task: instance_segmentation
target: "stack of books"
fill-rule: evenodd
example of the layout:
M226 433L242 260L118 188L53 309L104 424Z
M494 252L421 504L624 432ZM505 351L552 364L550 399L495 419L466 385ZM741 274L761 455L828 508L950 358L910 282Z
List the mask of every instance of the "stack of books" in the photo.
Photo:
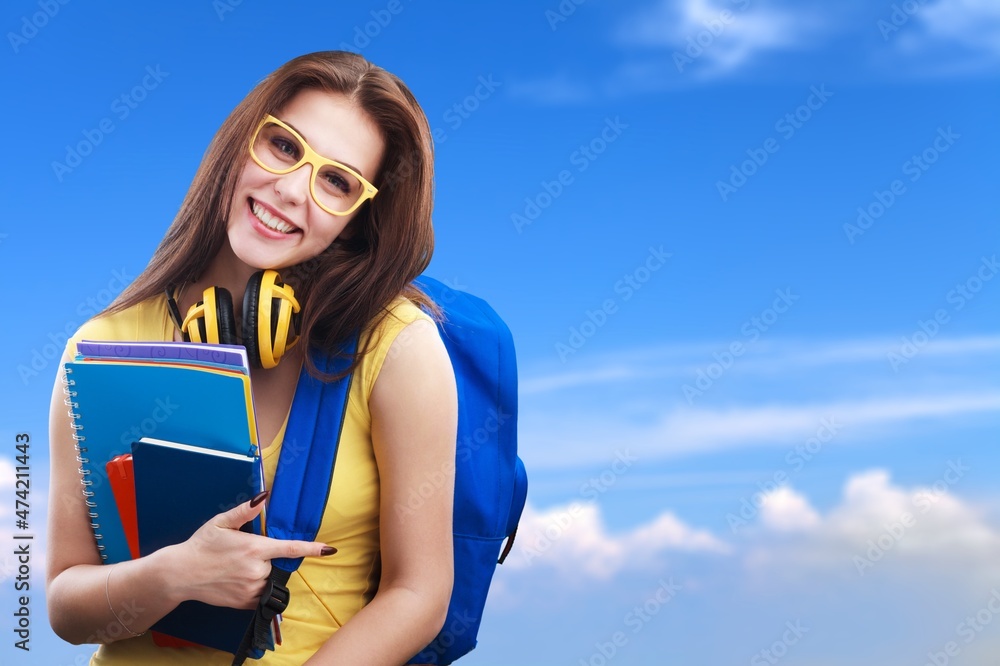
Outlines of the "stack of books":
M264 489L263 476L246 351L243 347L200 343L81 341L75 359L65 364L67 404L71 409L81 477L95 539L104 563L113 563L144 556L166 546L183 542L214 516L252 498ZM152 626L154 640L161 646L180 647L196 644L236 653L255 611L213 606L196 601L185 601ZM264 513L242 530L264 535Z

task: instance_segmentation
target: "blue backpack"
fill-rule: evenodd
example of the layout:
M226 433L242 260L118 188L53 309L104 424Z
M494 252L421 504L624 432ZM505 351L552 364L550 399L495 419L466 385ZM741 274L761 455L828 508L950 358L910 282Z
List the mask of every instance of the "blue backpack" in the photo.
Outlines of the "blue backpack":
M507 326L485 301L423 275L414 282L443 310L446 319L437 325L455 371L459 399L455 481L453 537L455 581L446 620L437 638L407 663L449 664L473 649L494 570L510 551L526 498L527 476L516 450L517 381L513 339ZM300 375L284 439L298 446L282 446L267 512L267 535L281 539L315 540L330 491L337 450L352 377L325 385L303 371ZM242 664L247 653L259 658L268 646L270 620L291 602L285 584L302 560L298 559L272 559L272 578L233 664ZM326 373L345 370L351 358L334 359L309 348L315 364ZM357 343L355 339L345 351L353 354ZM309 446L313 441L333 445Z

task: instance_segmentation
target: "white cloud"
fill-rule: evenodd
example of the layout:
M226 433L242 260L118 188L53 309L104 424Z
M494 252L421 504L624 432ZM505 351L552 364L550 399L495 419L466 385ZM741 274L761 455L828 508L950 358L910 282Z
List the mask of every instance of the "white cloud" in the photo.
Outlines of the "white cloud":
M628 449L644 463L654 460L747 447L790 447L818 436L823 443L884 442L934 429L945 429L993 418L1000 410L1000 394L995 381L996 362L1000 359L1000 336L948 338L935 337L895 373L887 360L888 352L899 350L900 340L874 339L810 344L793 340L763 340L746 346L746 351L718 373L718 352L731 344L670 345L598 356L587 366L581 357L578 369L532 373L529 368L521 379L519 425L522 456L535 469L571 468L606 463L617 450ZM710 386L698 381L701 375L713 376ZM701 393L689 397L686 387L696 387Z
M815 403L705 408L676 407L645 423L635 423L621 417L610 403L603 413L563 410L556 412L523 409L520 418L521 456L535 469L568 468L608 462L617 450L626 449L642 463L684 455L702 454L729 449L768 446L790 446L816 437L823 443L875 436L891 428L898 434L934 419L941 422L1000 411L1000 391L941 394L927 394L857 400L839 400Z
M995 56L1000 56L1000 4L993 0L943 0L927 5L916 12L915 17L923 26L927 37L943 43L956 44L969 49L991 53Z
M664 512L652 521L622 534L612 534L607 531L598 503L574 503L551 507L542 512L527 504L522 516L513 548L504 566L516 569L547 569L571 579L589 579L608 580L625 571L646 569L655 570L661 567L663 554L670 552L700 552L722 554L729 552L729 547L707 531L693 529L682 522L671 512Z
M675 74L681 73L688 63L700 77L710 78L727 74L749 65L755 57L766 52L797 47L806 41L821 24L800 7L780 7L772 3L739 1L699 0L661 0L658 4L625 19L615 33L619 44L660 47L670 50L672 59L675 53L690 59L689 63L682 59L680 69L673 64Z
M938 478L925 485L906 488L892 484L887 470L871 470L853 475L845 482L841 502L822 517L801 496L787 488L774 494L780 499L771 506L763 505L758 523L749 532L744 562L749 569L761 575L799 576L812 574L837 579L893 574L914 577L916 572L949 571L965 578L971 587L996 577L1000 572L1000 563L995 561L1000 548L1000 530L982 517L980 509L960 499L954 492L971 469L960 460L951 460L943 464ZM774 538L777 532L785 533L783 539Z
M663 345L619 352L595 357L587 369L551 371L521 378L519 392L528 395L581 386L661 378L688 378L714 358L713 353L728 349L733 342L743 342L738 339L712 343ZM733 366L732 372L774 375L810 367L826 367L857 363L874 362L889 369L888 353L899 353L902 342L899 337L830 341L771 340L755 342ZM919 349L919 358L947 359L976 358L1000 354L1000 335L993 336L935 337Z
M819 514L815 511L806 498L788 487L782 487L765 496L760 511L761 523L768 528L779 531L795 531L804 530L816 527L820 522Z

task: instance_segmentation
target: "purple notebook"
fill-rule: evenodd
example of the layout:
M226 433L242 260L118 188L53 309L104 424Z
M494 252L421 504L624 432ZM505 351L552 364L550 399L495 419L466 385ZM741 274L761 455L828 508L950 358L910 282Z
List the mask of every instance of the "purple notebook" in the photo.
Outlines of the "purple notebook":
M92 358L129 358L158 361L180 361L219 365L248 371L249 366L245 348L241 346L190 342L144 342L98 341L83 340L78 343L77 350L81 356Z

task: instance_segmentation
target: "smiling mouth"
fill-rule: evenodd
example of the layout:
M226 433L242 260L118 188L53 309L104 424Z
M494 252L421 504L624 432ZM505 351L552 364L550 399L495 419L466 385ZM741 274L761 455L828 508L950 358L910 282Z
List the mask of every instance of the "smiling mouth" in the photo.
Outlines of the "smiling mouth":
M281 233L289 235L295 233L301 233L300 229L275 216L271 215L262 205L251 198L247 198L252 213L263 225L272 230Z

